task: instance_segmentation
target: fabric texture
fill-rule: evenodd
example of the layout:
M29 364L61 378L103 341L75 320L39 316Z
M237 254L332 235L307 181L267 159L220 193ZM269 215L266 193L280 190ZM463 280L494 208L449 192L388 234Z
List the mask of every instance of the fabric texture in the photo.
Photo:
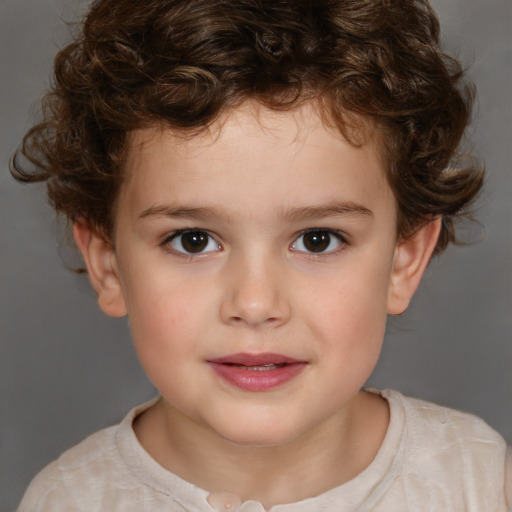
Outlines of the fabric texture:
M295 503L273 506L269 512L506 512L505 491L505 471L506 449L504 440L482 420L471 415L405 396L395 391L388 390L380 393L390 404L390 424L381 448L372 463L354 479L321 495ZM119 425L97 432L66 452L37 475L25 493L18 512L117 512L184 512L265 512L263 506L255 501L242 502L237 496L226 492L210 493L187 482L161 467L140 445L132 428L133 419L151 405L153 401L131 411Z

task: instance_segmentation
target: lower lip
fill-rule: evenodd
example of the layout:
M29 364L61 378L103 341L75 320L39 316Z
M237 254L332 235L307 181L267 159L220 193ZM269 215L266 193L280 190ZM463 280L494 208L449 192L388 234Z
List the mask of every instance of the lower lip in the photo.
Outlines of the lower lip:
M307 363L298 362L267 370L252 370L224 364L208 362L215 373L230 384L241 389L248 391L267 391L278 387L288 382L300 374L305 368Z

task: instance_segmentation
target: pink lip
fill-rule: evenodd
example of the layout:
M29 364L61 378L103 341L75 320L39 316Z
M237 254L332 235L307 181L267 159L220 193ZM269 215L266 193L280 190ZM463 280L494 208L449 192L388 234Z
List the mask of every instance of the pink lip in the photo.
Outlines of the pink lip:
M278 354L267 353L255 354L239 353L218 358L207 361L215 373L230 384L247 391L266 391L277 387L289 381L302 372L308 363L306 361L302 361ZM250 367L263 367L269 365L276 365L268 369L250 369Z

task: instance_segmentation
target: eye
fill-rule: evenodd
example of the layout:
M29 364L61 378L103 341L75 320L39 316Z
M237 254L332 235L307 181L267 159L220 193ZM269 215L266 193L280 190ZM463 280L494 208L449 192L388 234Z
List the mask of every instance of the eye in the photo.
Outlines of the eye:
M291 248L294 251L312 253L330 253L335 251L341 247L345 242L342 236L338 233L334 231L323 229L312 229L301 234L292 245Z
M208 232L201 230L187 230L174 233L167 242L176 252L187 254L197 254L217 251L221 249L220 245L218 243Z

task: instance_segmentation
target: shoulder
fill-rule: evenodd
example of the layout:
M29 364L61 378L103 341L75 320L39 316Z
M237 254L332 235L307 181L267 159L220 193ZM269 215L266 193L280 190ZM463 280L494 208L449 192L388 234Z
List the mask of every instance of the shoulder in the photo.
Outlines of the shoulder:
M119 458L116 453L115 435L116 427L111 427L93 434L77 445L63 453L59 458L48 465L33 479L24 496L17 512L35 512L51 510L53 512L76 510L81 510L80 503L82 494L87 491L91 499L90 491L97 488L99 483L104 482L105 475L111 473L118 464Z
M482 506L486 506L485 510L500 510L504 500L506 444L503 438L481 419L473 415L418 399L407 397L395 391L387 391L382 394L388 399L393 414L403 416L402 428L403 428L400 455L403 480L411 490L419 485L422 489L429 488L432 494L440 493L446 496L452 496L454 500L460 499L462 504L478 503L480 507L467 508L471 510L480 510Z
M140 485L137 478L126 464L125 455L120 448L121 439L127 438L132 441L127 443L129 450L134 442L131 426L134 417L153 403L153 400L132 410L119 425L107 428L93 434L64 453L40 472L33 480L26 491L17 512L66 512L85 511L90 512L112 510L120 503L137 503L137 496Z
M491 453L498 452L502 458L505 452L505 443L502 437L483 420L475 415L422 400L405 396L395 391L387 391L386 396L392 407L398 403L398 408L402 409L409 443L420 443L417 447L431 453L432 445L444 450L451 446L456 446L459 450L469 445L472 450L480 448ZM429 441L430 446L426 446L425 440Z
M393 406L393 402L399 403L404 412L406 424L411 433L423 434L427 433L435 439L448 438L472 442L495 443L503 448L504 442L501 436L479 417L472 414L404 395L396 391L388 391L382 392Z

